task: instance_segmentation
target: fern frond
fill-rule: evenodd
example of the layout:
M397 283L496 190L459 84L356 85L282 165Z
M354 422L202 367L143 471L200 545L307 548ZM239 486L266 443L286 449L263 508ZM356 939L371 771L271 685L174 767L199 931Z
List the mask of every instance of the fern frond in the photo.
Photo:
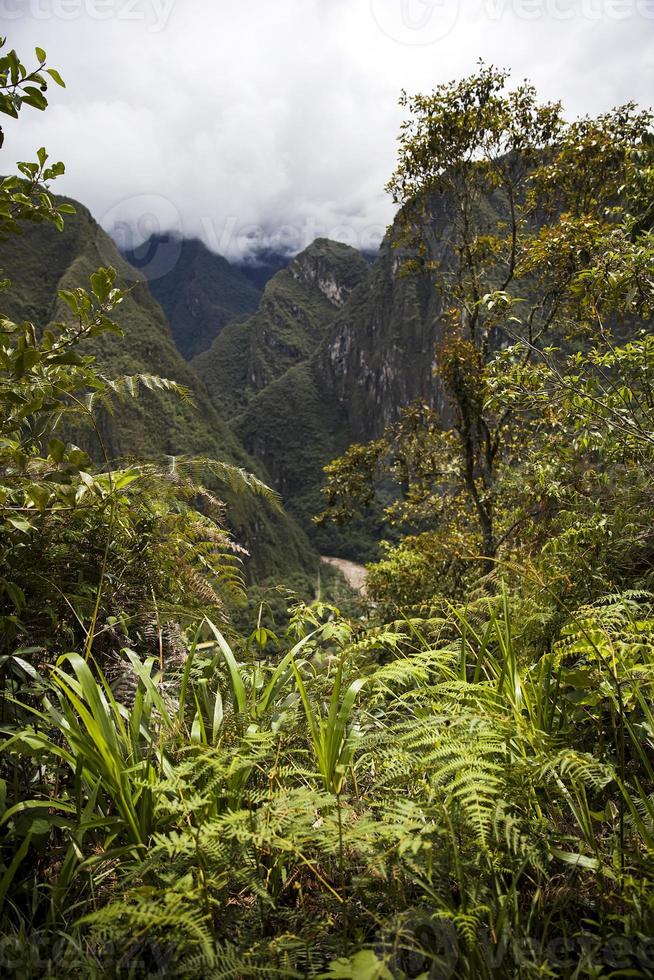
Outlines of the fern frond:
M118 399L123 400L127 398L137 399L142 389L152 392L162 392L174 394L182 400L192 403L191 393L189 388L172 380L148 373L138 373L140 374L122 376L114 379L110 379L102 375L100 376L106 387L107 391L113 393Z
M262 497L279 510L281 506L279 495L262 481L244 469L231 464L205 457L195 456L167 456L169 478L179 480L185 480L189 479L199 482L203 473L209 473L235 493L249 492L256 496Z
M585 786L597 791L601 791L615 779L615 771L611 765L600 762L589 753L582 753L569 748L562 750L541 762L538 768L539 778L545 781L562 778L571 785Z

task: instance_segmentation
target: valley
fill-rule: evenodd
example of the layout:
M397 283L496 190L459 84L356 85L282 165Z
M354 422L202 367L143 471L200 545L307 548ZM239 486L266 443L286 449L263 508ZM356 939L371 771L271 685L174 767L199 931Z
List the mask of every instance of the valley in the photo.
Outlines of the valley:
M480 60L474 73L418 94L402 93L396 167L386 185L395 215L375 255L322 236L292 254L249 251L257 235L244 233L237 262L213 253L198 237L159 232L123 256L85 203L49 190L66 171L41 148L0 185L0 972L28 980L57 977L207 980L407 980L440 976L474 980L652 977L654 853L654 114L634 103L568 121L559 102L542 101L532 85ZM207 230L197 213L223 192L221 167L233 168L229 191L251 213L279 219L318 202L327 228L336 212L365 225L355 174L361 166L371 209L374 159L353 160L352 139L382 118L349 97L362 67L346 79L347 98L324 92L349 154L348 180L334 180L337 160L312 151L325 124L314 85L310 114L300 98L302 152L291 152L288 122L316 53L305 45L292 99L266 102L250 56L245 88L236 73L211 89L227 49L220 34L197 76L192 72L205 21L185 21L195 51L180 69L178 43L138 43L138 141L124 145L132 111L112 62L105 101L82 100L53 121L80 120L92 196L105 192L101 168L121 149L105 183L133 192L110 210L138 222L138 206L179 213L165 193L185 195L189 215L172 226ZM0 113L14 121L24 109L45 111L50 88L66 85L40 46L26 62L0 38ZM190 128L156 126L157 87ZM340 5L306 6L322 35ZM82 54L96 63L114 36L108 27ZM264 39L253 5L239 30ZM160 159L159 187L149 168L139 191L138 166ZM285 43L273 52L287 69L295 55ZM284 5L266 8L266 32ZM203 5L225 25L227 8ZM264 84L274 94L279 68Z
M373 559L383 526L374 515L342 533L337 527L316 528L312 519L322 508L323 467L354 442L377 437L386 423L396 419L402 407L418 397L439 404L438 386L433 381L433 350L440 302L429 277L403 278L396 264L392 229L378 256L365 258L351 247L321 238L269 277L261 292L241 270L196 241L153 239L123 258L83 205L72 201L76 211L62 235L44 226L26 229L18 246L7 252L0 243L0 264L21 287L8 293L8 313L18 318L35 316L46 322L59 314L56 292L102 261L118 269L118 283L134 287L118 318L128 342L104 337L93 350L107 372L152 372L187 386L195 404L178 404L152 393L100 420L103 441L110 458L153 454L217 456L258 473L281 493L288 518L270 514L253 523L246 504L229 508L235 531L252 556L248 574L260 581L279 573L312 577L320 551L327 549L351 561Z

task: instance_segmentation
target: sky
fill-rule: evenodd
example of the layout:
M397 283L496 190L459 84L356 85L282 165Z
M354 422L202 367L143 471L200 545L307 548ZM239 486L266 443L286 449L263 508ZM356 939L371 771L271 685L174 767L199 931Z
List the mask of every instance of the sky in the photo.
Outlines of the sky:
M654 103L654 0L0 0L0 32L27 62L35 45L43 47L68 84L65 91L52 86L46 114L26 107L19 121L4 123L3 173L18 160L32 160L39 145L66 163L67 173L52 188L80 200L122 247L134 247L155 231L202 238L212 250L236 260L264 248L294 252L323 235L366 249L375 248L393 216L393 205L383 189L394 167L402 111L397 103L401 91L422 92L473 71L478 59L510 69L516 84L528 76L544 99L562 99L569 117L597 113L632 99L647 107Z

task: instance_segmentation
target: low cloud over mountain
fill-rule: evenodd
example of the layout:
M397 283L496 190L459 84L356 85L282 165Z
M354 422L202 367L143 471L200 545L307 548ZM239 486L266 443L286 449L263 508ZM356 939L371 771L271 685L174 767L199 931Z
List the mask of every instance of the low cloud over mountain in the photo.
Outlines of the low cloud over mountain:
M8 124L6 147L14 159L30 159L40 144L67 161L68 175L57 188L87 202L102 225L127 249L158 231L174 229L186 237L200 237L213 250L234 259L263 249L294 254L322 235L367 250L376 247L394 211L382 188L394 165L394 142L402 116L396 103L400 89L421 90L472 70L478 57L512 68L517 82L528 74L544 96L563 96L570 114L601 111L622 99L650 100L651 76L631 72L630 65L651 63L654 52L654 4L649 0L473 0L291 0L206 3L195 0L2 0L3 33L22 50L36 43L46 48L52 63L61 67L70 86L54 96L49 114L26 113L19 128ZM90 44L101 28L103 45Z

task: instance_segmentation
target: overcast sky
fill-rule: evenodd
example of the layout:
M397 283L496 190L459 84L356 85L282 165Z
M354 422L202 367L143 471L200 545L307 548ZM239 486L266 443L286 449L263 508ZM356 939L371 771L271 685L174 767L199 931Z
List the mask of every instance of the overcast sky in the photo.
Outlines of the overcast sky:
M53 157L66 161L67 173L56 188L84 202L106 229L125 244L137 243L155 228L202 237L212 249L235 258L254 244L301 247L323 234L366 248L374 246L394 212L382 189L393 168L400 113L397 102L401 88L417 92L472 71L478 58L512 70L516 83L529 76L545 98L562 98L569 115L598 112L632 99L649 106L654 102L654 0L129 0L0 0L0 30L26 59L36 43L47 50L49 62L64 74L67 90L52 88L50 108L43 114L26 108L19 123L6 124L3 171L16 159L33 159L35 148L45 144Z

